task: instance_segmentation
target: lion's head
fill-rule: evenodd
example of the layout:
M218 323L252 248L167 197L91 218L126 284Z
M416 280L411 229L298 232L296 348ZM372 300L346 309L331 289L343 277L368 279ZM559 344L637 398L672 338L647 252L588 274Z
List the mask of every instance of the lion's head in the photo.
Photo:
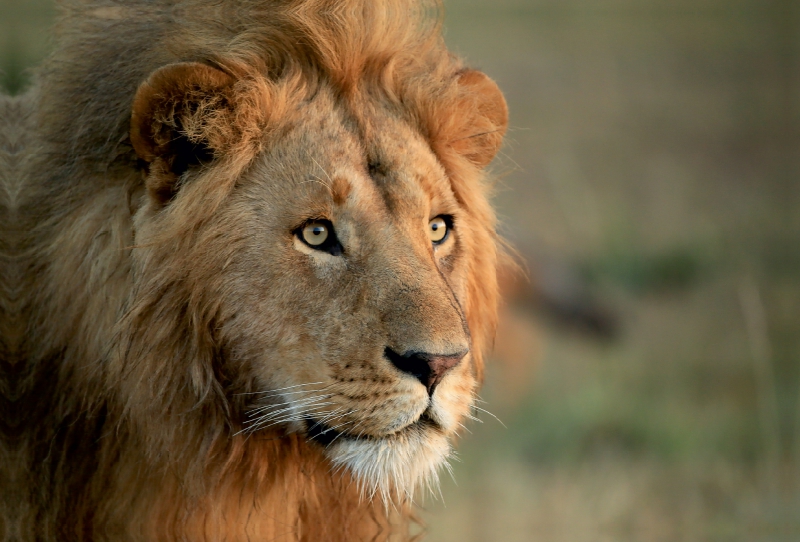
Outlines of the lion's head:
M108 376L127 415L153 441L185 439L210 455L219 441L277 432L297 433L320 446L333 465L351 471L368 494L402 498L411 495L419 481L432 481L450 453L450 441L469 414L482 373L482 355L493 334L496 306L496 237L482 172L498 150L507 121L505 101L494 83L480 72L463 68L437 41L423 49L403 50L403 43L372 44L356 70L346 62L349 49L328 50L325 45L347 43L306 33L307 50L274 60L220 53L202 62L178 62L159 68L140 86L133 103L130 138L145 177L143 203L135 214L134 290L118 332L121 339L117 363Z

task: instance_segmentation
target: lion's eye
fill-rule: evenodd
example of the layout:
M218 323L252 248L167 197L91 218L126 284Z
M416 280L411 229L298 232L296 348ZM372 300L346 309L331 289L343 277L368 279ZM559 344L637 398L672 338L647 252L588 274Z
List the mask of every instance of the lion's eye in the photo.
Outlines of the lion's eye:
M312 248L337 256L342 254L343 248L337 237L331 222L327 220L315 219L307 222L293 233L303 241L303 242Z
M322 222L310 222L304 226L302 232L303 240L310 245L314 247L320 246L326 241L329 236L329 231L327 225Z
M428 234L431 241L435 244L439 244L443 242L447 236L449 231L449 227L448 222L444 216L438 216L430 221L428 227Z

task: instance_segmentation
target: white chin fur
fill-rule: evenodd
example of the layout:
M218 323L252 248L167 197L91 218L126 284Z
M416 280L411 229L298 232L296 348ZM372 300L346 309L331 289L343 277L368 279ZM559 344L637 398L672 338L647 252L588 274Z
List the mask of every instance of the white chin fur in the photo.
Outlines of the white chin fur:
M411 427L395 435L381 439L340 439L326 451L335 468L345 468L351 471L360 486L363 496L370 499L379 496L388 504L394 500L412 500L416 488L423 484L432 492L438 492L438 471L441 466L450 471L450 466L447 460L452 450L447 438L438 432L418 427Z

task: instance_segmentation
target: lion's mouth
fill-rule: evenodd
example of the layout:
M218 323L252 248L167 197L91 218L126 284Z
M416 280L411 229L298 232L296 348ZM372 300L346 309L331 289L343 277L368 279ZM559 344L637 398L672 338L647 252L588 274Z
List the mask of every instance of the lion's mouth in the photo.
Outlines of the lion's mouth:
M309 417L305 417L306 433L308 439L326 447L338 440L359 441L376 441L389 439L410 431L417 430L423 430L439 426L434 420L429 417L426 411L415 421L387 435L378 436L363 434L353 434L330 427Z

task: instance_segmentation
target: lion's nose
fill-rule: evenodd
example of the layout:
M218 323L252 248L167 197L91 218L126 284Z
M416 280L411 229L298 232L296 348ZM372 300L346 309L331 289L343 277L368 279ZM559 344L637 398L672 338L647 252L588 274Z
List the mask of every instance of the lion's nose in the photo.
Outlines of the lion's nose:
M426 387L428 394L432 396L436 387L440 382L447 371L456 366L468 352L467 350L453 354L433 354L421 352L409 352L401 355L387 346L384 353L385 357L398 369L415 377Z

